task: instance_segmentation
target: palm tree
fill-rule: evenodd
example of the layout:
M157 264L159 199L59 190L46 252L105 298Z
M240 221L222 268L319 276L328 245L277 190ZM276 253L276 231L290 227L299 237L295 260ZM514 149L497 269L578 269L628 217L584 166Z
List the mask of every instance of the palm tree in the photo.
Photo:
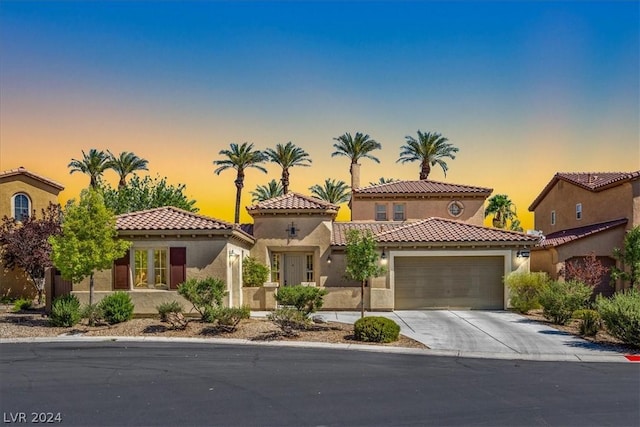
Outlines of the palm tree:
M251 192L252 196L253 196L252 201L255 202L259 202L283 195L284 193L282 184L273 179L266 185L257 185L256 190Z
M444 172L445 176L448 169L447 163L442 159L447 158L456 159L454 154L460 150L447 142L449 140L438 133L427 132L423 134L419 129L417 132L418 136L417 140L410 136L405 136L406 144L401 147L400 158L396 161L403 163L417 161L421 162L420 180L427 180L432 167L436 164L440 165Z
M77 172L81 172L90 176L90 185L92 189L96 189L101 176L105 169L109 168L109 159L108 155L101 151L92 148L87 155L83 150L82 152L83 156L82 160L72 159L68 166L71 169L70 174Z
M261 151L253 149L253 143L244 142L240 145L233 143L230 144L230 149L221 150L219 154L226 157L225 159L212 161L218 168L214 171L218 175L223 171L229 169L235 169L237 173L234 183L236 187L236 197L234 223L239 224L241 197L242 189L244 185L245 171L248 168L255 168L266 173L266 169L261 164L267 159Z
M269 160L281 166L282 170L281 180L283 192L283 194L287 194L289 186L289 168L296 166L301 166L308 167L312 161L309 156L309 154L302 149L291 142L287 142L285 145L279 144L276 145L275 149L266 149L264 153Z
M398 179L392 178L388 178L380 177L378 181L376 182L369 182L369 185L373 186L376 185L385 184L399 181Z
M374 150L381 149L381 144L370 138L370 136L357 132L354 139L349 132L333 139L339 142L333 145L336 151L332 153L332 157L337 156L345 156L349 158L351 162L350 170L351 178L351 187L354 189L359 187L359 181L360 177L358 161L362 158L368 158L380 164L379 159L369 153Z
M488 199L489 204L485 210L485 217L494 214L493 223L494 227L503 229L506 228L507 220L512 221L512 226L515 221L518 221L517 226L520 224L517 218L516 210L515 206L508 196L503 194L498 194Z
M333 204L338 204L348 202L350 198L349 188L343 180L336 181L335 179L326 179L323 186L316 184L309 188L312 194L318 198Z
M117 172L119 176L118 188L121 189L126 185L126 177L130 174L138 170L148 170L147 166L148 162L147 160L139 157L131 152L121 152L119 156L117 157L108 150L107 150L109 158L108 165L109 168Z

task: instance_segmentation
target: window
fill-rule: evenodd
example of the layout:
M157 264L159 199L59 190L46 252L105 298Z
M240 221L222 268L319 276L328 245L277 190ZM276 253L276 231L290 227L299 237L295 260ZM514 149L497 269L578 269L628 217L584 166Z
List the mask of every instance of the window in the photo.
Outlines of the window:
M168 270L168 251L164 248L154 248L150 249L134 249L134 288L168 289L168 282L167 278Z
M274 282L279 283L280 281L280 273L281 255L278 253L274 253L272 254L271 265L271 282Z
M581 220L582 218L582 205L583 204L580 203L576 204L576 218L577 220Z
M448 204L448 211L451 216L456 217L460 216L463 212L464 211L464 207L461 202L455 201L452 202Z
M375 220L378 221L385 221L387 220L387 216L386 205L384 204L376 204L375 207Z
M556 213L555 211L551 211L551 221L550 219L551 225L555 225L556 223Z
M393 204L393 217L394 221L404 221L405 219L405 205L403 204Z
M30 208L30 199L25 193L19 193L14 195L12 199L13 211L13 217L18 221L22 221L30 216L31 209Z
M313 254L307 254L306 257L306 281L309 282L314 282L313 259L314 258Z

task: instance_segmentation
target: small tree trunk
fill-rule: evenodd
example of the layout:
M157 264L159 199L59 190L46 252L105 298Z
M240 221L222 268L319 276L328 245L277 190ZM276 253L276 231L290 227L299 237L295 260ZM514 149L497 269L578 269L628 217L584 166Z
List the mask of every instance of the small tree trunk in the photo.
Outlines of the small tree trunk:
M39 305L41 304L43 299L44 291L45 278L43 277L41 278L34 278L33 280L36 287L37 293L37 304Z
M90 276L89 289L89 305L92 306L93 304L94 284L94 277L92 272Z
M364 316L364 296L365 284L365 280L361 281L361 318L365 317Z

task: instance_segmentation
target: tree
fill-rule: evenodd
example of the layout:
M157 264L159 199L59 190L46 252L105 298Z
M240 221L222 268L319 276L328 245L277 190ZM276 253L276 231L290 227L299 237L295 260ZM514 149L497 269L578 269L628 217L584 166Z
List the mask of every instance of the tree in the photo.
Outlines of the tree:
M70 169L70 174L77 172L81 172L90 176L90 187L93 189L97 189L101 176L105 169L109 168L109 159L108 155L101 151L92 148L87 155L83 150L82 152L83 156L82 160L72 159L68 166Z
M123 188L126 184L126 176L139 170L148 170L147 166L148 162L147 160L139 157L131 152L121 152L118 157L107 150L109 159L108 162L108 168L112 169L118 173L119 179L118 188Z
M564 269L559 273L565 276L566 280L575 280L586 284L594 289L599 285L603 276L609 271L608 267L603 266L602 262L596 256L595 252L592 252L581 260L571 260L566 262Z
M507 221L511 221L512 227L517 218L516 207L506 194L496 194L488 200L488 205L485 211L485 216L494 215L493 222L494 227L503 229L507 227ZM515 226L519 226L519 222Z
M308 167L312 161L308 153L291 142L287 142L285 145L279 144L276 145L275 149L266 149L264 153L270 161L281 166L282 170L281 178L281 182L283 190L283 194L287 194L289 187L289 170L291 167L298 166Z
M394 178L390 178L380 177L378 181L376 182L369 182L369 185L373 186L376 185L385 184L399 181L399 180Z
M244 185L245 171L248 168L255 168L265 173L268 171L261 165L266 159L265 155L258 150L254 150L252 143L245 142L240 145L233 143L230 144L230 149L221 150L219 154L227 157L221 160L215 160L213 163L219 167L214 171L218 175L223 171L229 169L235 169L237 173L234 183L236 187L236 196L234 222L238 225L240 217L241 193Z
M282 184L274 179L273 179L266 185L258 185L255 190L251 192L253 202L259 202L283 195L284 193Z
M310 187L309 189L313 195L330 203L337 204L348 202L350 197L348 191L349 188L344 181L341 180L337 181L333 179L325 179L323 186L316 184Z
M375 150L381 148L381 144L374 140L367 134L357 132L353 138L350 133L346 133L334 139L337 143L332 146L336 149L331 156L344 156L349 158L351 163L350 167L351 183L351 188L358 188L360 183L359 162L360 158L368 158L380 164L379 159L369 153Z
M448 139L444 137L439 133L424 132L417 131L418 138L417 140L411 136L406 136L406 145L401 146L400 158L396 161L403 163L416 161L420 161L420 180L427 180L431 170L431 166L438 164L443 170L445 177L448 169L448 164L442 159L446 158L455 159L455 154L460 150L448 142Z
M114 260L124 256L131 243L117 238L116 219L112 212L106 208L101 194L97 190L87 189L81 192L79 204L72 201L68 203L63 212L62 234L52 236L49 240L52 247L52 260L54 265L61 273L64 279L76 284L88 276L90 280L89 304L93 305L94 281L94 270L100 271L111 268Z
M637 286L640 290L640 225L628 231L624 240L624 249L615 248L613 254L614 258L620 262L621 268L613 265L611 276L612 282L619 279L629 282L632 289Z
M372 277L377 277L385 273L386 269L378 264L378 257L375 240L370 231L362 231L355 229L347 230L346 241L346 267L345 272L348 278L361 282L361 318L364 317L364 289L366 281Z
M116 215L167 206L173 206L191 212L196 212L199 210L195 206L196 201L187 197L184 193L187 189L183 183L176 186L168 184L166 177L161 178L158 176L153 179L148 176L141 178L135 174L124 186L117 189L112 188L109 184L100 184L99 187L104 199L105 206Z
M37 293L38 304L40 304L44 293L45 275L46 270L53 266L51 259L52 248L48 241L49 237L59 234L61 230L60 223L60 206L50 203L48 207L42 210L42 217L37 219L35 215L28 216L20 222L13 218L3 217L0 227L0 257L5 267L12 270L17 268L23 270L29 277Z

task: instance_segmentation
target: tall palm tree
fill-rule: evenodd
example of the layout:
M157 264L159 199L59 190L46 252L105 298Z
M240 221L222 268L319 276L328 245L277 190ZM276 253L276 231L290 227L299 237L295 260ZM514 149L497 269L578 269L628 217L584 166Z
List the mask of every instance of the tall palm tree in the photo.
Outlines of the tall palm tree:
M255 168L265 173L268 171L261 165L266 159L265 155L261 151L253 149L253 143L244 142L240 145L231 142L230 149L221 150L219 154L226 157L225 159L212 161L218 168L214 171L218 175L223 171L229 169L235 169L237 172L234 183L236 187L236 197L234 223L239 224L240 213L241 195L244 184L245 170L249 168Z
M282 167L281 181L283 190L283 194L287 194L289 186L289 168L296 166L301 166L308 167L312 161L309 156L309 154L302 149L291 142L287 142L285 145L279 144L276 145L275 149L268 148L263 152L270 161L279 165Z
M258 185L255 190L250 193L253 195L252 202L259 202L283 195L284 193L282 184L274 179L273 179L266 185Z
M344 156L349 158L351 162L350 170L351 178L351 187L355 189L359 187L359 181L360 177L358 161L362 158L368 158L380 164L379 159L370 154L373 150L381 149L381 144L370 138L369 134L364 134L357 132L353 138L350 133L346 133L334 139L337 143L333 145L336 150L332 153L332 157L337 156Z
M80 160L76 159L72 159L68 166L70 169L70 174L77 172L81 172L90 176L90 185L92 189L96 189L98 185L101 176L105 169L109 167L109 156L101 150L99 151L92 148L87 154L82 150L83 158Z
M516 227L519 223L516 212L516 208L512 201L508 197L507 195L502 194L498 194L488 199L489 204L485 210L485 217L493 214L493 223L494 227L503 229L506 228L507 221L512 221L512 224L517 221Z
M130 174L138 170L148 170L147 166L148 162L147 160L139 157L131 152L121 152L117 158L114 154L107 150L109 159L108 163L108 167L118 173L119 179L118 188L121 189L126 185L126 177Z
M408 162L419 161L421 165L420 174L420 180L427 180L431 171L431 166L438 164L443 170L445 177L448 169L447 163L442 159L447 158L456 159L454 154L460 150L448 142L448 140L439 133L423 132L417 130L418 140L410 136L406 136L406 145L401 146L400 158L396 161L404 163Z
M348 202L350 198L349 188L343 180L336 181L335 179L325 179L323 186L317 184L310 187L309 189L314 196L330 203L337 204Z

